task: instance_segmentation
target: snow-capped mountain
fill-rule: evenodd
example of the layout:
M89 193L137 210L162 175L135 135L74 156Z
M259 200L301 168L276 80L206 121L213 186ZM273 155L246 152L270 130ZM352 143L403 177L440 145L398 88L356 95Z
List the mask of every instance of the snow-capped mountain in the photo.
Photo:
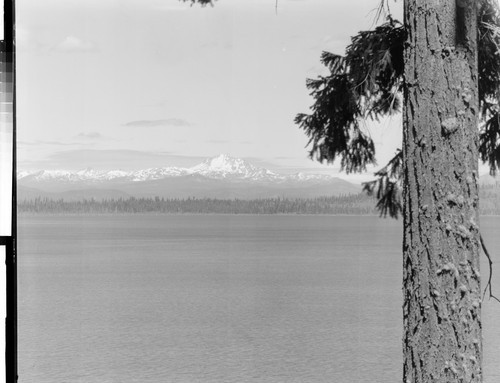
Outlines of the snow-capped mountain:
M279 174L264 168L256 166L242 159L222 154L190 168L170 167L162 167L133 171L114 170L110 171L99 171L88 169L72 172L60 170L46 170L34 172L22 171L18 173L18 182L20 193L29 191L30 198L38 191L41 196L47 193L64 193L64 199L70 192L81 196L84 190L86 196L110 196L113 192L136 196L159 196L181 198L189 196L223 198L263 198L277 196L304 197L358 193L361 187L331 176L300 173L289 175Z
M121 170L103 171L99 171L89 168L75 172L60 170L45 170L33 172L22 171L18 172L18 181L50 181L73 182L85 181L92 182L108 181L112 180L135 181L135 182L157 180L171 177L175 177L191 175L198 175L212 179L221 179L265 181L313 181L329 180L333 177L321 175L312 175L303 173L299 173L291 175L281 175L264 168L257 167L242 159L230 157L224 153L216 157L210 158L197 165L190 168L168 167L152 168L129 172Z
M193 167L188 170L191 174L199 174L209 178L236 178L260 180L267 178L274 179L279 178L279 175L267 169L256 167L249 163L239 158L233 158L225 154L220 155L206 160L200 164Z

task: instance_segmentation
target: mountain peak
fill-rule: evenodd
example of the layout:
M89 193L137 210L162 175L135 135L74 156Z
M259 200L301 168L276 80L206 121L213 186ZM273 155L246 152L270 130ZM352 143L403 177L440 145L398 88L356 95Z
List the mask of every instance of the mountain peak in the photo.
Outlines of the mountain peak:
M222 153L217 156L209 158L213 161L215 160L226 161L236 160L236 158L232 157L229 155L225 153Z
M201 174L207 176L215 176L218 178L224 178L228 176L242 178L250 178L266 170L258 168L239 158L235 158L225 154L221 154L215 157L209 158L200 164L190 168L190 172Z
M207 159L205 162L210 164L210 167L214 169L226 170L230 171L245 167L249 168L249 167L253 168L253 166L245 161L239 158L235 158L230 156L226 154L221 154L215 157Z

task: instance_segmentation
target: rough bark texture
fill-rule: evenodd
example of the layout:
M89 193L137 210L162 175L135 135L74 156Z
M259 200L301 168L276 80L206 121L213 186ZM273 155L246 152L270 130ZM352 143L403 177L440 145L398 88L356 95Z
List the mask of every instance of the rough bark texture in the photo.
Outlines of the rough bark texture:
M478 149L477 144L478 93L477 86L477 13L475 0L405 0L405 20L408 36L405 58L405 80L406 84L403 145L405 188L404 193L404 241L403 245L404 267L404 336L403 340L404 362L403 383L482 382L482 350L480 308L481 304L479 264L478 191L477 180Z

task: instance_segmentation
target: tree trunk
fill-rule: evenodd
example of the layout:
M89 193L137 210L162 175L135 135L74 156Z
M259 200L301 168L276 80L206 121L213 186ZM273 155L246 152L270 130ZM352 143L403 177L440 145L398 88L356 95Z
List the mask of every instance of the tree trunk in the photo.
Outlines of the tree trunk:
M476 0L405 0L405 23L408 33L405 55L405 95L403 151L404 161L404 232L403 253L404 331L403 344L404 364L403 383L482 382L481 300L479 261L480 240L479 236L477 171L478 157L477 134L478 111L477 32Z

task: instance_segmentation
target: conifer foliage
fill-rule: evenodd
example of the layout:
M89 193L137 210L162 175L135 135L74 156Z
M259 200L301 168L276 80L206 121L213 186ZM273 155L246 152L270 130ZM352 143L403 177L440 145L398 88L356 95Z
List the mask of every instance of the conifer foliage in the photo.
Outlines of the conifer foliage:
M307 80L306 85L315 101L311 108L312 114L298 114L294 120L309 138L309 156L321 162L331 163L340 158L341 169L348 173L365 171L368 164L375 164L375 148L372 140L362 128L361 121L368 119L376 120L400 111L402 94L405 87L403 76L404 66L403 56L406 33L403 25L389 14L385 23L370 31L362 31L353 37L343 57L324 51L320 61L329 69L330 75ZM478 25L479 99L482 124L480 128L479 143L480 159L489 165L491 174L495 174L500 165L500 12L497 0L481 0ZM375 173L376 179L364 184L364 190L378 199L377 207L381 215L397 218L401 210L401 168L402 154L399 150L388 164ZM385 9L382 1L381 12Z
M321 62L331 71L328 76L307 80L307 86L315 100L311 114L298 114L295 121L307 134L311 148L309 152L310 157L322 162L332 163L337 158L341 158L341 167L348 173L365 171L367 164L375 164L375 148L372 139L361 129L360 122L366 118L377 119L381 116L398 112L400 105L399 94L402 90L403 46L405 35L402 25L391 18L388 22L372 31L361 32L352 39L344 57L327 52L322 53Z
M491 175L495 175L500 165L500 125L499 121L500 117L499 113L500 91L500 13L498 9L498 2L489 0L483 2L481 17L479 36L479 50L478 54L479 72L479 93L480 109L485 122L481 129L479 137L479 151L481 160L489 165Z

